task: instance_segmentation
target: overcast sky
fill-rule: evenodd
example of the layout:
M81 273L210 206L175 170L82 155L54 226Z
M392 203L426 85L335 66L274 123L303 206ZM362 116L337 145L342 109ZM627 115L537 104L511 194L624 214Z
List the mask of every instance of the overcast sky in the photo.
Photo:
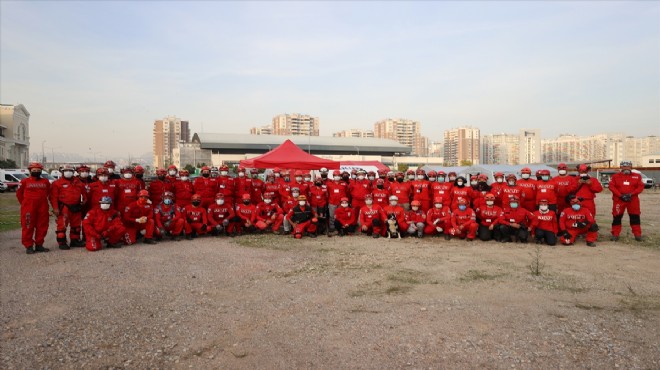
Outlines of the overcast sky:
M268 124L275 114L296 112L320 117L322 135L349 128L373 129L373 123L381 119L400 117L421 121L423 134L434 140L442 139L443 130L464 125L479 127L483 133L517 133L520 128L540 128L545 139L562 133L587 134L621 131L634 136L660 135L660 3L653 1L627 2L602 1L522 2L297 2L128 2L0 1L0 101L4 104L23 103L30 112L32 151L40 151L42 139L57 152L99 153L104 157L151 152L153 121L171 114L190 121L194 131L248 133L250 127Z

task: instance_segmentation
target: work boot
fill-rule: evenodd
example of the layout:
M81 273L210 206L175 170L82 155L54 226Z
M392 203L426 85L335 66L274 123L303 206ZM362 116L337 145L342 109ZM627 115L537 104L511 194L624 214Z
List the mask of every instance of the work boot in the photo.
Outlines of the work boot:
M444 239L448 241L451 240L451 236L448 234L444 234Z
M35 249L32 247L28 247L30 248L26 248L26 254L33 254L35 253Z
M373 238L376 239L380 237L380 234L376 233L373 233Z
M311 238L316 238L317 236L317 234L315 233L310 233L309 236Z
M73 248L79 248L84 246L84 244L79 240L72 240L70 244L70 247Z
M144 239L143 243L146 244L157 244L159 243L155 240L151 238L144 238Z
M45 248L41 245L36 245L35 248L35 252L49 252L50 250L49 248Z
M66 244L59 244L59 249L64 250L70 250L70 246Z
M586 242L587 246L592 247L596 247L596 243L592 242L587 242L587 244Z
M188 234L187 233L185 237L186 239L187 240L192 240L192 235Z
M610 238L611 241L615 241L615 242L619 240L619 236L612 235Z
M643 241L643 239L641 235L637 236L635 236L635 240L639 242Z

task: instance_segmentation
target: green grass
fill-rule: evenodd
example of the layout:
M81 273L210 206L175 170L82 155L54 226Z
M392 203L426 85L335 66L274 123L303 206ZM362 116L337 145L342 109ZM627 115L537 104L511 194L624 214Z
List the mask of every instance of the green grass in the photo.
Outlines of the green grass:
M21 227L20 222L20 206L14 192L7 192L0 194L0 232L18 229Z
M462 282L484 281L496 279L505 275L504 273L489 273L485 271L477 270L470 270L458 280Z
M289 236L276 236L271 234L253 235L244 235L231 239L237 244L244 247L288 251L294 249L296 246L301 244L301 240L295 240Z

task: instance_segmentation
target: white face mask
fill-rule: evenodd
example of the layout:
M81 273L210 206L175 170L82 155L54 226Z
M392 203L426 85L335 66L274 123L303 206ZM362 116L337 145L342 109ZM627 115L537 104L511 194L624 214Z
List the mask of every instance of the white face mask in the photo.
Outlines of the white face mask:
M431 182L435 182L436 180L436 178L434 177L430 177L429 180Z
M456 176L450 176L449 179L451 181L455 181L456 180Z
M425 176L423 175L418 175L417 178L419 180L424 180Z
M361 175L356 177L358 178L356 179L360 180L360 181L365 179L365 176Z
M103 210L109 210L111 206L111 204L103 203L105 204L100 204L100 208Z
M477 185L478 182L476 181L471 181L470 184L473 185Z
M459 186L463 185L463 182L462 181L458 181L457 184Z
M520 176L524 179L528 179L530 178L530 174L523 174Z
M419 209L419 207L415 206L414 206L410 208L414 211L420 210Z
M295 177L295 181L300 182L301 182L303 178L301 177Z
M392 206L396 206L398 202L399 201L390 201L389 204Z
M409 174L408 179L413 180L415 179L415 175L410 175Z
M501 178L497 178L496 181L498 183L503 183L503 179Z
M514 181L508 181L508 185L513 186L515 186L516 182Z
M264 199L264 203L269 204L273 201L270 199Z
M493 206L494 204L494 202L492 201L486 201L486 204L489 206Z
M239 172L238 175L238 177L242 177L241 178L245 176L245 173L241 172Z
M80 175L80 178L88 178L89 176L89 172L82 172L78 175Z
M442 204L441 203L437 203L433 205L436 207L434 208L440 209L442 208Z
M548 205L540 205L539 208L539 210L543 211L547 211L548 209Z
M334 181L338 181L337 182L341 180L341 177L339 176L335 176L333 177Z
M373 176L368 176L368 178L371 182L372 181L376 178Z
M303 180L306 182L311 182L311 178L307 177Z
M348 207L348 203L341 203L341 206L345 208Z
M374 202L371 200L365 200L365 204L368 205L370 205Z
M169 170L168 173L171 176L176 176L177 172L176 170Z
M557 172L561 175L566 175L567 171L565 170L560 170Z
M113 174L114 172L114 168L110 168L112 167L108 168L107 169L109 173L109 174Z
M298 202L300 206L305 206L306 205L306 201L300 201Z
M293 193L292 194L293 198L297 198L299 195L300 194L295 192Z
M73 172L69 171L67 171L63 173L64 178L65 178L69 179L73 177Z
M228 175L228 171L220 171L220 175L222 176L226 176Z
M105 182L109 179L108 178L107 176L100 176L98 177L99 181L104 182Z
M131 173L126 173L122 176L126 179L131 179L133 176L133 174Z
M223 205L224 203L224 199L216 199L216 201L215 201L217 205Z
M189 177L187 176L183 176L179 178L181 179L179 180L186 181L187 181Z
M581 177L588 177L589 175L585 173L581 173L580 176Z
M282 175L280 173L274 173L274 177L278 178ZM224 171L225 173L227 172L225 171Z

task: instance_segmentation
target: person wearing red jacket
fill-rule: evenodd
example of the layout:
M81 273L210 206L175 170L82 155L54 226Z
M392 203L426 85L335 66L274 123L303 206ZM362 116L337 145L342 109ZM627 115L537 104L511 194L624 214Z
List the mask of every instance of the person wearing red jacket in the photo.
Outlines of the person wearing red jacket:
M473 187L472 194L472 208L476 211L477 209L485 207L485 195L491 192L491 187L487 183L488 178L486 174L479 174L477 177L477 184Z
M145 234L143 243L148 244L158 244L153 238L155 223L153 217L154 214L152 205L149 204L149 194L147 190L141 190L138 194L138 200L126 206L122 214L123 222L126 228L127 240L127 244L134 244L137 240L137 234L144 230Z
M349 201L347 197L340 198L340 206L335 210L334 226L337 231L339 236L344 236L355 232L356 225L357 215L353 208L349 207Z
M145 170L142 166L138 165L134 167L134 177L140 184L139 190L145 190L146 188L146 183L144 179L144 176ZM153 204L157 204L159 203L155 203Z
M296 187L292 188L290 193L286 193L283 198L281 202L281 207L285 215L288 215L291 210L298 204L298 197L300 196L299 189ZM283 224L284 233L286 234L291 231L291 226L288 221L286 217L285 218Z
M521 170L521 178L517 181L517 185L522 188L523 195L520 198L521 202L520 206L530 212L533 212L536 208L537 181L531 175L531 169L528 167L526 167Z
M475 211L479 225L477 233L481 241L486 241L493 240L500 241L501 239L499 224L499 220L503 213L502 209L498 206L495 205L496 196L491 193L487 193L484 197L484 204Z
M81 215L81 219L84 219L87 213L91 207L91 202L89 201L91 197L91 184L95 182L93 178L90 175L90 169L86 164L82 164L75 169L78 174L78 179L83 186L86 192L86 196L88 200L82 207ZM83 233L83 240L84 238L84 231Z
M468 201L468 206L470 205L469 203L473 197L473 191L471 187L467 186L465 177L459 175L456 179L452 188L450 192L451 198L451 203L450 208L452 211L458 207L458 200L461 199Z
M573 176L568 175L568 166L564 163L560 163L557 168L559 175L553 178L553 180L557 185L557 214L559 215L565 208L569 206L569 201L570 201L568 197L570 194L574 194L577 189L577 184L578 178Z
M195 191L193 183L189 179L189 171L185 170L182 170L179 172L180 178L173 183L173 189L175 204L181 209L187 205L191 204L191 199Z
M491 188L490 192L495 196L495 205L501 207L502 207L500 193L501 195L502 187L506 186L504 173L500 172L496 172L494 175L494 181L491 185L490 183Z
M433 203L433 208L429 209L426 215L426 226L423 231L427 235L445 235L445 239L449 239L450 237L448 233L451 227L451 212L449 207L443 205L444 199L442 196L435 196Z
M327 181L326 186L328 190L328 204L329 222L331 226L331 230L333 230L335 225L335 213L340 205L341 199L348 198L348 183L342 180L341 176L337 170L333 174L333 181Z
M300 195L305 195L308 199L309 197L309 185L307 182L303 181L303 172L300 170L296 170L294 173L294 181L290 183L290 188L296 187L300 190Z
M598 227L592 214L589 210L581 206L581 200L578 198L572 198L570 202L571 206L570 208L566 208L561 214L559 223L560 233L559 233L561 243L565 245L573 245L577 236L586 234L586 240L587 246L595 247L598 236Z
M256 220L255 225L259 230L263 231L269 228L274 233L279 234L279 230L283 223L284 217L283 211L279 205L273 202L271 195L264 195L263 200L256 207Z
M621 222L625 212L627 211L629 216L629 221L635 240L642 241L641 214L639 195L644 191L644 183L640 174L632 172L632 164L629 160L620 162L621 172L612 175L608 187L612 194L613 204L612 213L613 217L611 233L611 239L614 241L618 240L622 229Z
M524 196L523 189L517 185L517 179L515 174L507 174L506 177L506 183L500 187L500 193L498 197L499 201L503 210L509 209L510 199L513 197L520 199Z
M372 191L372 197L375 204L384 207L388 205L390 195L389 191L385 189L385 182L381 179L377 179L375 182L375 186Z
M558 205L557 206L558 201L559 187L554 179L551 179L549 170L540 170L541 180L537 182L537 192L534 199L543 199L547 200L548 204L550 210L557 213Z
M469 208L468 200L464 198L457 198L457 208L452 211L451 220L452 227L449 232L450 235L463 239L467 238L468 243L472 241L476 238L476 234L478 227L476 220L476 215L473 209Z
M256 231L256 206L251 203L251 196L248 194L243 194L241 199L241 203L236 205L236 221L238 221L236 229L238 234L242 235L245 231L251 233Z
M263 197L264 187L264 181L259 178L259 173L257 169L251 169L250 173L251 175L251 190L250 192L251 196L251 200L253 204L258 204L262 201Z
M174 202L174 193L167 191L162 196L162 201L154 207L155 235L160 241L168 232L172 240L179 241L181 240L181 235L183 231L185 223L185 220L178 206Z
M163 194L166 192L170 192L174 193L174 185L176 182L166 181L167 170L160 168L156 170L156 174L157 178L150 182L148 189L150 195L150 199L153 205L158 205L162 202L163 198Z
M556 245L558 228L558 215L550 210L547 199L539 199L539 209L533 213L531 231L535 238L536 244L540 244L544 243L551 246Z
M453 186L453 182L446 181L446 175L444 171L439 171L437 174L437 178L436 182L432 183L431 187L433 199L440 197L442 198L442 204L448 207L451 203L451 190Z
M330 224L329 226L328 203L329 195L327 187L322 182L321 178L316 178L314 183L309 189L309 202L319 220L317 233L324 233L329 232Z
M603 186L597 178L590 177L589 174L591 167L585 164L580 164L578 167L578 173L577 188L575 192L575 196L582 199L581 203L582 207L589 209L593 215L596 215L596 209L595 202L596 194L603 191Z
M219 178L210 178L210 167L206 166L203 166L201 172L201 177L196 178L193 183L194 193L201 196L201 205L203 209L205 209L214 202L215 197L218 192L219 188L217 180Z
M212 235L217 236L223 233L226 235L235 235L236 229L235 214L233 205L226 204L223 193L219 191L216 195L215 203L209 206L207 210L207 216Z
M50 201L54 212L57 217L56 226L56 239L60 249L67 250L71 247L82 247L83 245L80 240L81 226L82 219L81 218L82 207L87 200L86 192L82 183L74 177L74 172L71 166L65 165L62 170L63 177L52 183L50 191ZM66 231L69 227L70 247L67 243Z
M263 187L263 196L267 195L271 197L273 203L280 205L279 190L279 184L276 183L274 175L271 173L266 176L266 181Z
M416 179L411 182L413 196L413 200L417 200L420 201L421 209L424 214L430 209L432 201L431 202L432 196L431 191L430 184L428 180L426 180L426 175L424 170L418 169L416 172Z
M405 213L404 219L405 225L402 229L406 234L408 236L415 236L419 238L423 237L425 227L426 215L421 207L422 203L418 200L414 200L410 202L411 209Z
M107 248L121 248L122 244L126 241L126 229L122 221L121 213L112 207L112 198L106 196L101 199L98 206L91 209L87 214L82 223L83 229L86 236L86 249L90 251L97 251L102 249L102 241L105 240Z
M393 195L389 197L388 204L383 207L383 210L388 223L390 219L395 221L398 226L399 230L405 231L407 227L405 216L405 210L398 203L398 197ZM383 228L382 235L384 236L387 231L387 225Z
M202 207L203 202L202 200L202 196L198 194L194 194L191 199L191 204L183 207L182 211L185 219L184 230L186 235L186 239L189 240L205 234L208 232L208 221L206 208Z
M112 208L117 209L116 205L117 191L116 182L109 180L109 174L107 168L101 167L96 170L97 181L92 182L89 186L90 188L90 199L89 203L91 209L100 207L100 200L104 197L110 197L112 201Z
M234 187L235 185L234 194L235 199L242 199L244 194L251 194L252 188L252 179L248 176L245 168L243 167L237 167L237 176L234 180ZM258 200L261 201L261 199Z
M218 191L224 195L224 204L225 204L234 208L235 202L234 194L235 190L235 179L229 176L229 167L226 165L222 165L219 169L219 175L216 179L218 186Z
M357 174L357 178L349 184L349 192L351 199L351 206L357 211L361 209L365 204L365 200L367 196L371 196L372 189L369 180L365 176L366 172L364 170L360 169Z
M113 160L109 160L104 163L103 167L107 169L108 171L109 180L112 181L121 179L121 178L120 174L116 171L116 164Z
M411 182L404 182L404 174L401 172L397 172L395 176L396 181L390 184L390 194L397 196L400 205L407 211L410 209L410 202L412 195L412 189Z
M167 175L166 180L172 183L176 182L177 180L178 168L174 165L169 165L167 171Z
M509 197L509 207L504 209L498 221L501 238L500 242L505 243L511 242L513 237L517 241L523 243L527 243L532 222L532 214L528 211L520 206L520 199L516 196Z
M121 212L130 204L135 202L137 200L141 185L139 181L133 177L133 169L130 167L126 167L121 170L122 178L115 181L117 188L117 209Z
M20 205L20 216L22 232L21 241L26 250L26 254L33 254L36 252L48 252L50 249L43 247L49 224L49 212L48 201L51 191L51 185L49 181L41 177L44 166L38 162L31 162L27 168L30 173L30 177L22 179L16 191L16 196Z
M360 208L359 219L359 224L362 232L368 235L372 235L375 238L379 238L382 232L385 219L385 215L381 207L373 204L373 200L371 194L367 194L364 199L364 203L365 205Z
M318 218L313 209L309 206L305 195L301 195L297 198L298 204L291 209L287 215L286 219L293 229L293 237L300 240L305 232L311 237L315 239L316 235Z

